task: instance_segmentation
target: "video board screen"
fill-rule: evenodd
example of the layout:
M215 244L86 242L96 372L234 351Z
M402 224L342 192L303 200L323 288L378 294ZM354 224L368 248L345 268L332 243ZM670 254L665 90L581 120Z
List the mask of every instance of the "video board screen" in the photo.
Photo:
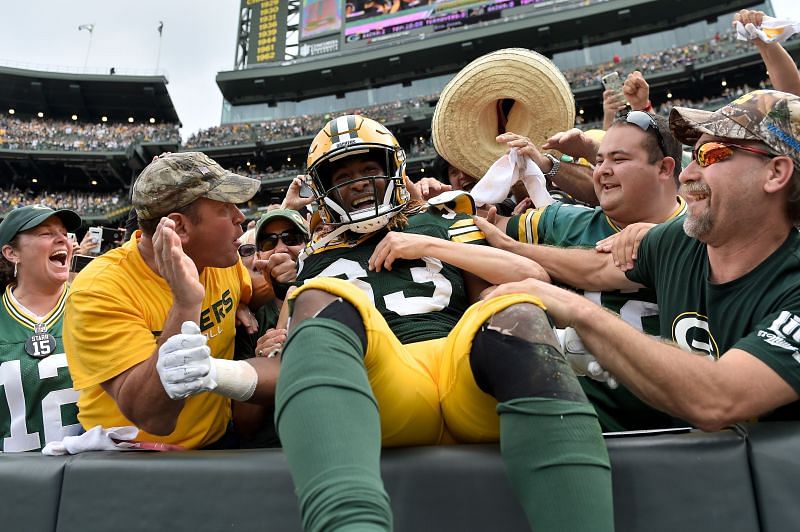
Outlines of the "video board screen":
M544 0L410 0L346 0L344 41L346 47L363 46L404 35L415 33L434 33L445 30L501 18L504 10L527 6L532 6Z
M554 3L560 4L559 9L580 8L587 0L301 0L297 55L301 59L353 51L387 41L399 41L403 38L416 38L421 35L435 37L437 33L501 19L509 16L524 15L536 9L539 4L553 8ZM284 61L288 0L242 0L242 5L250 8L251 21L248 60L248 66L256 66L260 63Z
M343 22L342 11L342 0L302 0L302 11L300 23L300 39L305 40L341 30Z

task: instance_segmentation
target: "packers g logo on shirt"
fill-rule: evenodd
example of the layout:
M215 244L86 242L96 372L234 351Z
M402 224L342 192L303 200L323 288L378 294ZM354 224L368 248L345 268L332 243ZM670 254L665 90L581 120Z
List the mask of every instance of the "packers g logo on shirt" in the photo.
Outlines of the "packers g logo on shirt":
M686 312L679 315L673 320L672 329L672 339L683 349L687 351L704 353L711 359L719 359L719 350L716 341L710 331L707 317L694 312Z

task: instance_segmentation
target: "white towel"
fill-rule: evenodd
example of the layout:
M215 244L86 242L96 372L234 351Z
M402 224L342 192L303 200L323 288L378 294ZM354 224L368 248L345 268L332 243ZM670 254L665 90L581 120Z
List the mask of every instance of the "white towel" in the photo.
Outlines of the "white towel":
M760 39L766 43L779 42L783 42L800 30L800 23L785 19L778 19L768 16L764 16L760 27L757 27L751 23L745 25L738 21L734 22L738 40L749 40Z
M528 157L519 154L516 147L496 161L470 192L477 206L500 203L508 197L512 185L518 181L522 181L535 206L539 208L550 204L555 201L547 191L544 175L536 163Z
M139 430L133 426L113 427L105 430L99 425L78 436L67 436L61 441L54 441L47 444L42 450L43 454L51 456L70 454L76 454L88 451L115 450L139 450L139 443L130 441L138 435Z

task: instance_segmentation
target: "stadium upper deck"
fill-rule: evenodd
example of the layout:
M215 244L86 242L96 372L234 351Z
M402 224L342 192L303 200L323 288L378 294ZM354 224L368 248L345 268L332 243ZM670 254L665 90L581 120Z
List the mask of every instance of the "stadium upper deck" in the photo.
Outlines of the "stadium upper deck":
M609 0L602 2L539 2L525 13L440 33L429 39L425 34L415 34L411 40L392 40L380 45L342 50L321 56L265 63L247 69L218 73L217 82L226 100L233 105L290 100L298 101L309 98L414 81L423 78L456 72L471 60L490 51L518 43L547 55L613 41L625 40L703 20L708 20L760 2L749 0L733 0L722 2L711 0Z

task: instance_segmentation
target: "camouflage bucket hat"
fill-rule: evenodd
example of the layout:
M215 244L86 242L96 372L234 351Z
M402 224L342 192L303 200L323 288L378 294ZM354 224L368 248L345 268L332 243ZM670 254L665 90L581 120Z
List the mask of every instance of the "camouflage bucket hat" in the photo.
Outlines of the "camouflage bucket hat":
M262 228L269 222L278 219L283 219L288 221L294 225L307 239L310 237L309 230L304 218L299 212L291 209L273 209L262 216L257 223L255 230L255 243L259 247Z
M226 170L205 154L200 152L166 153L157 157L142 171L133 186L132 201L139 219L148 220L157 218L179 209L202 197L218 201L238 204L250 200L260 188L259 180L235 174Z
M703 133L726 139L761 141L775 154L788 156L794 161L796 168L800 167L800 97L792 94L771 90L756 90L744 95L714 112L678 107L673 108L669 118L670 128L674 136L683 143L692 147Z

